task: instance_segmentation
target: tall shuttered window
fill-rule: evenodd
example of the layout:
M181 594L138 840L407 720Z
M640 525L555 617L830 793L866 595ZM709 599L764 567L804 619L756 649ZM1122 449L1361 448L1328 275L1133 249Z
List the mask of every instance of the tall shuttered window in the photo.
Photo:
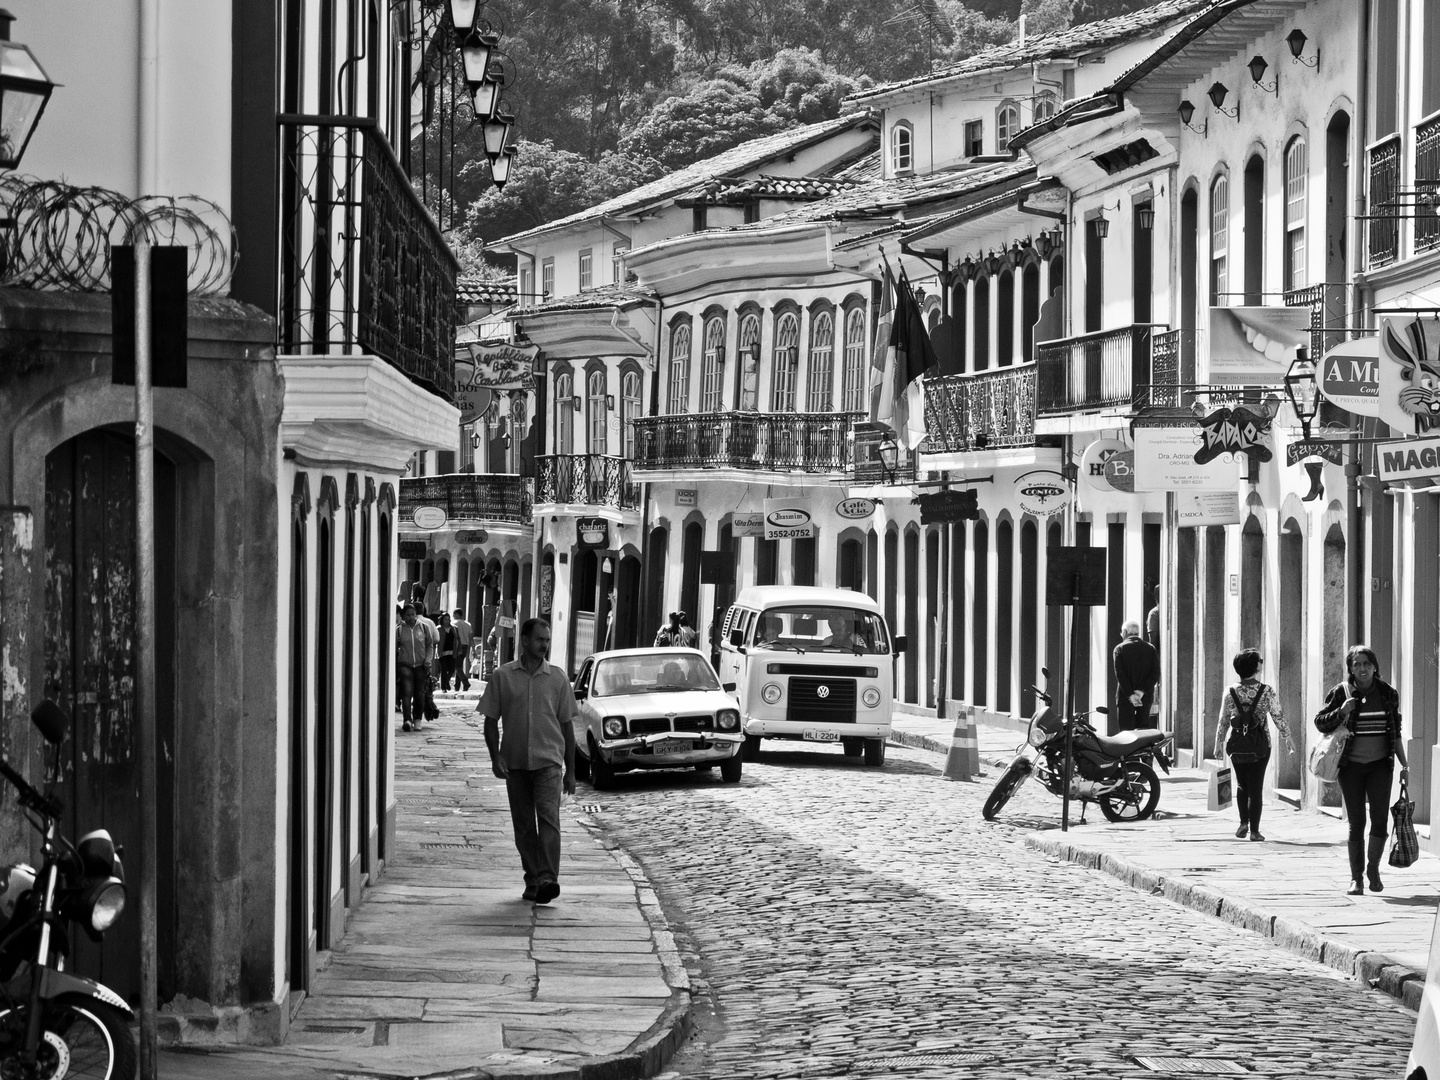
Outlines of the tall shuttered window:
M809 365L807 410L812 413L827 412L833 410L834 348L834 321L832 313L823 310L815 315L811 324L810 361Z
M772 411L778 413L794 412L796 405L796 387L798 363L799 317L793 313L786 313L777 320L773 354L772 389Z
M845 345L843 379L843 409L850 412L861 411L865 408L865 355L866 337L864 311L857 307L849 312L845 321Z
M1221 175L1213 181L1210 193L1210 213L1211 217L1210 240L1210 295L1212 307L1227 304L1228 282L1228 229L1229 215L1228 192L1228 177Z
M1284 164L1285 200L1284 274L1286 290L1300 289L1308 283L1306 255L1306 223L1308 158L1307 145L1302 138L1296 137L1287 145Z
M705 330L700 412L719 412L723 407L723 377L725 353L725 318L718 315L706 320Z
M688 412L688 383L691 347L691 328L689 323L679 323L672 329L669 371L669 395L667 401L667 413L678 414Z
M605 375L603 371L594 371L589 374L587 382L587 397L589 440L589 453L596 455L603 455L607 453L607 441L608 411L606 405L606 390Z
M623 457L633 460L635 448L635 434L632 422L642 414L642 400L641 377L637 372L629 371L622 376L621 416L623 447Z

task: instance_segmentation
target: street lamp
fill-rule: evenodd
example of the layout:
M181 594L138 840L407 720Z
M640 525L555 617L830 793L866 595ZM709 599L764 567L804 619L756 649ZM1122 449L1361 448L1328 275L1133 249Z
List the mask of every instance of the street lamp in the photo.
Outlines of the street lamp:
M887 438L881 442L878 448L878 455L885 474L886 483L892 485L895 481L895 471L898 459L898 446L894 438Z
M1310 438L1310 424L1318 413L1321 396L1314 363L1310 360L1307 349L1302 345L1296 348L1296 355L1284 377L1285 392L1302 426L1303 439L1308 442Z
M493 163L499 159L506 150L506 144L511 126L514 120L513 116L498 112L485 120L482 128L485 153Z
M1105 240L1108 236L1108 231L1109 221L1102 213L1091 219L1091 225L1095 235L1098 239Z
M49 79L28 46L10 41L10 26L14 18L8 10L0 9L0 169L11 170L17 168L56 84Z
M472 30L476 21L479 4L479 0L449 0L449 9L453 26L458 38L462 38Z
M497 189L503 190L510 177L513 161L518 151L516 147L507 146L502 153L491 164L492 181Z
M1263 56L1257 54L1248 62L1248 70L1255 85L1266 92L1273 92L1278 98L1278 70L1274 83L1268 84L1262 81L1269 64Z
M1228 88L1222 83L1216 80L1206 93L1212 104L1217 111L1238 121L1239 115L1239 103L1237 98L1237 104L1233 110L1227 110L1222 106L1228 94Z
M1317 46L1313 60L1304 60L1303 55L1307 41L1307 37L1301 29L1295 27L1285 39L1293 58L1292 62L1301 64L1305 66L1318 68L1319 56L1319 50Z
M482 33L477 26L462 40L461 51L466 83L473 95L486 77L490 62L492 51L499 42L498 35Z

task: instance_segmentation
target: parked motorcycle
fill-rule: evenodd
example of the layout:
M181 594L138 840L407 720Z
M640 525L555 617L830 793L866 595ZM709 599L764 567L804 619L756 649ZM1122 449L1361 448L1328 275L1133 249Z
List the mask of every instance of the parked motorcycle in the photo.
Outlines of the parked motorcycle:
M75 923L97 943L123 912L126 897L120 853L106 830L92 831L73 844L60 834L57 822L64 808L51 790L37 791L9 764L0 759L0 774L19 791L18 803L43 838L43 862L38 872L24 863L0 867L0 1041L0 1078L24 1080L68 1080L82 1077L100 1080L133 1080L137 1071L137 1046L129 1025L134 1016L124 1000L105 986L67 971L68 924ZM64 740L69 720L54 702L46 701L32 713L32 720L53 750ZM58 752L51 773L58 774Z
M1081 821L1088 803L1097 802L1109 822L1144 820L1154 814L1159 798L1159 779L1153 765L1158 764L1168 774L1171 765L1165 749L1172 739L1157 728L1123 732L1113 737L1099 734L1080 713L1072 721L1072 769L1070 798L1081 801ZM981 811L985 820L991 821L1033 773L1050 793L1064 797L1065 724L1046 691L1031 687L1040 703L1027 728L1026 739L988 797Z

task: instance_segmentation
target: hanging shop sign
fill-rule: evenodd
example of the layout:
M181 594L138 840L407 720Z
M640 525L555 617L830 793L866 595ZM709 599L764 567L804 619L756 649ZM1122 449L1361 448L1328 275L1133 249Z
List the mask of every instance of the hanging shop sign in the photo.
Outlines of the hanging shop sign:
M448 519L446 512L443 508L436 506L418 506L412 513L412 521L417 528L428 531L433 531L444 527Z
M1405 318L1382 318L1379 337L1378 368L1378 387L1379 415L1397 434L1424 435L1440 431L1440 319L1409 317Z
M978 490L971 488L963 490L945 490L922 494L912 501L919 506L921 524L951 524L978 519Z
M736 537L761 537L765 536L764 514L759 512L751 513L736 513L731 516L732 535Z
M875 513L876 505L874 500L867 498L842 499L836 506L837 515L843 519L852 520L861 520L870 518Z
M694 507L698 505L698 489L676 489L675 494L675 505L678 507Z
M489 538L488 531L481 529L474 529L472 530L457 530L456 535L456 543L461 545L470 544L482 544L487 542Z
M1237 490L1216 492L1184 492L1175 494L1176 527L1199 527L1240 523L1240 502Z
M1380 337L1374 336L1340 343L1323 355L1318 372L1318 385L1323 398L1355 415L1379 417L1380 413L1379 357Z
M456 404L461 412L460 424L472 424L484 416L490 408L494 398L494 391L488 388L462 384L458 380L462 375L461 368L469 365L457 365L457 382L454 396Z
M537 345L518 346L506 343L492 344L473 343L467 346L469 357L468 363L462 358L456 362L456 387L502 389L534 389L534 372L539 350Z
M1201 463L1195 457L1204 442L1198 427L1188 424L1176 426L1136 426L1134 434L1134 491L1172 491L1181 492L1237 490L1238 476L1234 455L1224 454Z
M607 548L609 544L609 523L605 518L590 517L579 519L577 523L577 531L581 548Z
M1255 462L1270 461L1274 454L1266 443L1274 413L1263 407L1237 406L1219 408L1200 421L1201 442L1194 455L1195 463L1204 465L1220 456L1246 454Z
M539 606L541 614L548 614L552 609L554 589L554 570L552 566L541 566L540 575L540 587Z
M1127 449L1111 455L1105 462L1103 472L1104 477L1111 490L1132 493L1136 490L1135 467L1135 451Z
M766 499L764 503L764 534L766 540L814 538L815 530L812 514L803 501L780 499Z
M1380 480L1391 482L1440 476L1440 435L1423 438L1381 443L1376 446L1377 474Z
M1311 311L1309 307L1211 307L1210 312L1210 382L1225 385L1261 385L1280 386L1299 346L1309 346L1311 342Z
M1310 439L1289 444L1286 448L1287 464L1292 466L1302 462L1322 461L1337 465L1343 464L1343 444L1333 441Z
M401 540L398 544L398 558L403 561L420 561L426 559L428 555L428 544L424 541L409 541Z
M1128 452L1128 445L1122 441L1113 439L1096 439L1087 445L1081 457L1080 472L1089 486L1101 491L1111 491L1116 489L1107 476L1106 464L1113 456Z
M1062 512L1071 502L1073 495L1072 489L1060 473L1050 470L1036 470L1025 473L1016 479L1014 488L1019 504L1024 511L1041 518Z

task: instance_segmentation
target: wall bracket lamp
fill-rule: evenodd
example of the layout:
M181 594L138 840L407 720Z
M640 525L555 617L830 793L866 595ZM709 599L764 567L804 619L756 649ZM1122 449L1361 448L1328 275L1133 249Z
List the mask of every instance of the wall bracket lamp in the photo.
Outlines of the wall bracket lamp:
M1285 39L1292 55L1293 62L1312 68L1318 68L1320 53L1318 46L1316 47L1313 59L1307 60L1302 56L1307 42L1307 37L1301 29L1297 28L1290 32Z
M1217 111L1238 121L1240 110L1238 96L1234 110L1226 110L1223 105L1228 93L1228 88L1222 83L1217 81L1208 89L1207 94L1213 106Z
M1248 62L1248 70L1255 85L1260 89L1268 93L1273 93L1278 99L1278 68L1273 82L1268 84L1263 81L1264 75L1268 68L1268 63L1263 56L1257 54Z
M1196 127L1191 124L1195 110L1194 104L1187 99L1180 102L1178 112L1183 126L1190 130L1203 136L1208 135L1208 118L1201 127Z

